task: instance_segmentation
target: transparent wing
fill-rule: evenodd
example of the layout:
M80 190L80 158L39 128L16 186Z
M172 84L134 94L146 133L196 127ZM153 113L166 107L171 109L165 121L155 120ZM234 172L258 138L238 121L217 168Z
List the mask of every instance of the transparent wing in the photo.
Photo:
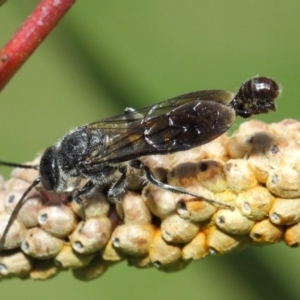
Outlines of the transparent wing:
M85 126L89 131L98 132L106 136L106 145L100 149L92 152L86 158L87 165L92 166L102 164L123 162L129 160L135 159L143 155L158 154L163 154L186 150L209 142L228 130L235 118L235 112L233 108L227 105L234 97L232 93L221 90L206 90L187 94L172 98L148 107L138 110L127 109L123 114L96 122L90 124Z

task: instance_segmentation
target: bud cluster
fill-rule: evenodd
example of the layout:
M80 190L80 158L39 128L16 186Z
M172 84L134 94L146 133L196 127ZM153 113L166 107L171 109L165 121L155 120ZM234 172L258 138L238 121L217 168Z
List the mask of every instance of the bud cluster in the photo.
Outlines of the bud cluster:
M191 261L203 258L209 254L220 254L239 249L252 244L266 245L284 241L288 246L297 247L300 243L300 122L289 120L269 125L256 120L244 123L231 137L225 135L207 144L187 151L161 156L150 156L140 159L154 171L156 177L170 185L181 187L194 194L232 206L232 210L224 206L213 205L200 198L174 193L149 185L138 188L143 182L143 178L134 174L129 178L128 187L135 185L135 191L130 190L123 195L117 204L110 203L105 194L98 191L91 197L84 199L85 219L84 223L82 208L66 194L52 194L38 187L30 192L15 219L6 237L3 249L0 255L0 278L16 276L24 278L47 279L66 269L72 269L74 276L82 280L88 280L98 277L110 266L122 260L127 260L129 265L142 268L153 266L165 271L179 270L187 266ZM26 169L15 169L8 181L0 180L0 238L4 231L10 216L22 195L37 176L37 171Z

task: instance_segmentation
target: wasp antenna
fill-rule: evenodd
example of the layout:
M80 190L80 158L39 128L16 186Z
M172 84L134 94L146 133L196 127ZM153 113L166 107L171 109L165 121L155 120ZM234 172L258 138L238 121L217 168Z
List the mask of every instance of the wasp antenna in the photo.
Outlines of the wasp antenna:
M2 161L0 161L0 165L11 167L15 167L27 169L33 169L37 170L39 169L39 165L27 165L15 163L8 162Z
M16 218L19 211L23 204L25 199L28 194L34 187L40 183L41 179L40 177L37 177L24 193L17 204L12 213L5 228L0 240L0 254L2 250L3 250L6 237L11 226Z

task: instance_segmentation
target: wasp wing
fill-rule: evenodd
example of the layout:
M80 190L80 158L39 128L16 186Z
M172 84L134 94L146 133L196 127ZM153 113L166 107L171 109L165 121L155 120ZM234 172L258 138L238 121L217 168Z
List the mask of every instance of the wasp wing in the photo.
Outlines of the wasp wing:
M186 150L209 142L224 133L232 124L235 118L235 113L233 109L227 105L234 97L232 93L221 90L207 90L182 95L139 110L126 109L123 114L86 125L87 130L100 133L106 137L106 142L105 146L90 153L86 158L87 165L92 166L111 163L117 163L135 159L141 156L155 154L163 154Z

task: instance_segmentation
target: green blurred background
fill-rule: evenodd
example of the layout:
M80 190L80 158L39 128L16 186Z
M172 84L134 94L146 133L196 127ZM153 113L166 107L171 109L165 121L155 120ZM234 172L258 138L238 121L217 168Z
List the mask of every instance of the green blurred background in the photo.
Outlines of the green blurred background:
M0 159L19 162L31 160L40 151L53 144L71 128L119 113L127 106L139 108L167 98L187 92L204 89L222 89L234 91L246 80L255 75L270 76L283 85L283 94L278 103L278 112L259 117L268 122L280 121L285 118L298 118L300 85L300 2L267 0L237 1L154 0L134 1L94 0L78 1L53 32L7 86L0 96ZM108 270L102 277L90 282L80 282L72 277L72 272L65 272L46 282L13 280L5 280L0 283L1 298L44 299L169 299L268 299L300 299L300 249L289 249L282 243L275 246L251 248L237 254L210 257L192 264L186 269L178 273L166 274L154 269L140 270L128 267L123 263ZM0 10L0 44L4 45L39 1L9 0ZM233 129L240 123L238 119Z

